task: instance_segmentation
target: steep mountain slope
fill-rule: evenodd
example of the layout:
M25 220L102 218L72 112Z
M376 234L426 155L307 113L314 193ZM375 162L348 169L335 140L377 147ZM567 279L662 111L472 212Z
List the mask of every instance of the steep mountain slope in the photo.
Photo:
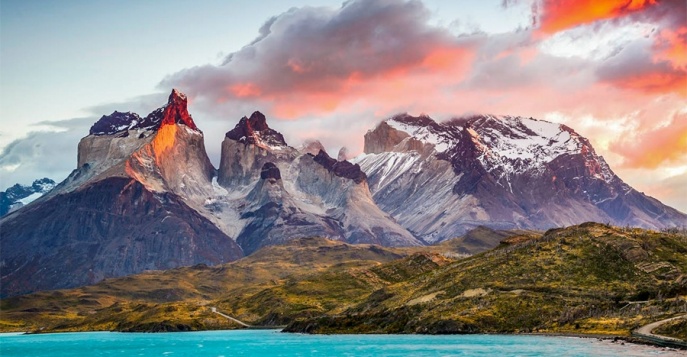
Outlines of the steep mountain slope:
M243 256L241 248L212 222L193 208L214 192L211 182L214 170L205 152L202 133L196 127L186 108L187 98L174 89L167 104L143 118L131 113L115 113L101 118L91 129L90 134L79 142L78 168L52 191L24 208L9 214L0 221L2 233L2 296L9 296L47 289L65 288L95 283L105 278L127 275L151 269L164 269L201 263L212 265L235 260Z
M366 176L357 165L333 159L315 142L299 150L287 145L282 135L269 127L263 114L255 111L249 118L243 117L233 130L228 131L222 145L222 154L217 182L228 192L223 196L215 196L212 205L212 212L230 234L234 234L244 250L248 254L265 245L280 243L299 237L320 236L352 243L372 243L388 246L422 245L423 244L376 206L369 191Z
M354 160L366 172L375 202L414 234L429 242L436 242L456 236L479 225L500 229L544 229L593 221L650 228L682 226L687 225L687 216L633 189L614 174L602 157L597 155L589 142L567 126L521 117L478 116L437 123L427 116L398 115L383 122L365 135L365 153Z
M16 184L8 188L4 192L0 192L0 218L11 211L18 209L31 202L53 189L55 185L54 181L48 178L35 180L30 186L27 186Z

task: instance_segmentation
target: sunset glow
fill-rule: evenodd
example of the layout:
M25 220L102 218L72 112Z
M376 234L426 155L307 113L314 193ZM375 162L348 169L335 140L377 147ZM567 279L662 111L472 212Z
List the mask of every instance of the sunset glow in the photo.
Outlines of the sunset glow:
M570 28L599 21L622 17L632 13L641 11L647 7L657 5L658 0L551 0L544 0L541 5L542 9L541 22L539 30L544 33L550 34Z
M175 33L174 40L156 51L163 53L146 71L151 72L161 63L169 63L196 50L178 51L210 41L215 45L204 52L204 60L193 59L156 76L145 88L129 95L130 103L111 103L93 108L103 101L91 99L84 105L97 116L124 108L140 108L141 113L149 112L162 96L147 95L151 88L166 93L176 87L193 100L189 108L211 149L234 124L236 119L260 109L295 147L305 140L320 140L332 151L346 145L352 156L361 152L363 134L382 119L401 112L426 113L439 120L481 113L525 116L568 124L591 142L620 176L648 192L687 192L687 162L685 131L687 90L687 3L683 0L486 0L482 2L427 0L354 0L345 2L325 0L292 0L283 2L270 1L270 7L250 4L262 13L218 35L210 32L188 34L203 28L165 30L164 34ZM238 9L229 4L233 11L210 9L206 3L185 11L201 18L215 18L214 27L233 25ZM38 156L36 146L26 140L23 147L27 154L7 155L0 165L16 175ZM687 211L687 201L674 194L662 198ZM12 108L14 95L8 91L1 108ZM147 64L150 53L122 71ZM45 94L40 101L48 103L61 89ZM25 58L43 58L38 52L16 60L21 65ZM3 116L11 119L24 112L16 110ZM220 151L209 152L215 164ZM156 14L160 9L152 6L147 15ZM66 174L73 168L65 164L61 170ZM60 75L60 68L52 68L51 75ZM61 97L61 104L78 96ZM140 31L123 42L128 45ZM169 145L161 141L160 150ZM73 83L64 78L59 83Z

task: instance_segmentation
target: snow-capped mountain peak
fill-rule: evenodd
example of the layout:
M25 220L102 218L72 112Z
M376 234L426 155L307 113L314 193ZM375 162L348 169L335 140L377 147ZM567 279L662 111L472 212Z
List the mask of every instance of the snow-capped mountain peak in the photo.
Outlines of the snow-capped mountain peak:
M56 185L54 181L48 178L35 180L31 185L24 185L16 184L8 188L4 192L0 192L0 217L10 212L20 208L34 201L53 189Z
M513 116L500 116L486 115L471 119L466 123L466 128L476 146L481 153L479 160L488 172L496 170L505 175L521 174L526 172L540 174L546 169L546 165L562 155L579 155L587 152L585 159L590 162L590 174L609 183L614 175L603 159L595 153L588 141L570 128L564 125L537 119Z
M562 155L572 155L583 154L589 163L590 174L609 183L614 175L603 159L595 153L588 141L570 128L564 125L536 119L516 116L505 116L483 115L464 118L456 118L440 124L425 115L415 117L401 113L382 122L403 135L426 144L431 144L438 155L449 158L456 155L461 140L470 140L479 152L478 160L487 172L494 172L501 176L507 176L529 172L539 175L546 169L546 165ZM368 136L373 136L375 130L368 132ZM383 135L389 137L388 132Z

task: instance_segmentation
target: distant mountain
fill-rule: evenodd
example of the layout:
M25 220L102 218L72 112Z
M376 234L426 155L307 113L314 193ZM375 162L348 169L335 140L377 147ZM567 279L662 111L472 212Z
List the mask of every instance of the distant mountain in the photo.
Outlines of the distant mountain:
M29 186L18 184L16 184L10 187L3 192L0 192L0 217L5 215L11 211L18 209L31 202L53 189L55 186L55 182L49 178L37 179Z
M437 242L460 235L480 225L498 229L545 229L582 223L588 221L604 222L622 226L635 226L655 229L687 225L687 215L635 190L615 175L603 158L597 154L589 141L567 126L529 118L506 116L477 116L438 123L427 116L398 115L384 121L365 135L365 153L354 160L366 173L375 202L411 232L428 242Z

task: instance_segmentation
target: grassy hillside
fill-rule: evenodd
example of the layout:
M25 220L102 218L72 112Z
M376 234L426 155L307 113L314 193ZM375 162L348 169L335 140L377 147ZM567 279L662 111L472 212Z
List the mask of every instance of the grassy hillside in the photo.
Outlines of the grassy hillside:
M287 330L321 333L463 333L486 332L549 332L627 334L634 328L648 322L687 310L687 238L683 235L659 233L637 229L620 229L598 224L586 224L565 229L552 230L539 238L523 236L508 238L499 248L433 270L373 292L366 300L340 313L294 322Z
M687 341L687 319L681 319L669 322L661 326L652 332L656 334L678 338Z

